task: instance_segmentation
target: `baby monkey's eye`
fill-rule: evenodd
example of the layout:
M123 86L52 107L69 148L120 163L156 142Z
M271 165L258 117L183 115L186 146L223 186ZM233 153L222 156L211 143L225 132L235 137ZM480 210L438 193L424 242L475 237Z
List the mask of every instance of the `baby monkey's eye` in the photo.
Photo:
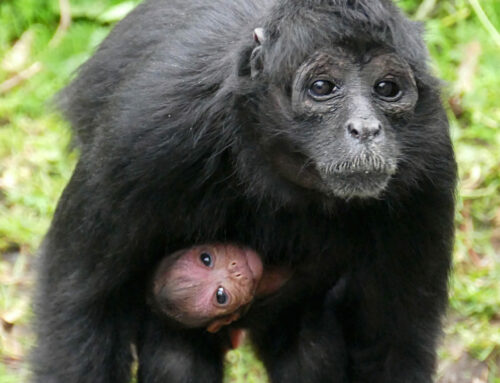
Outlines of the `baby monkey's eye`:
M216 299L218 304L223 305L227 303L228 299L228 297L223 287L219 287L216 292Z
M212 257L209 253L205 252L200 255L200 259L205 266L210 267L212 266L212 261L213 263Z

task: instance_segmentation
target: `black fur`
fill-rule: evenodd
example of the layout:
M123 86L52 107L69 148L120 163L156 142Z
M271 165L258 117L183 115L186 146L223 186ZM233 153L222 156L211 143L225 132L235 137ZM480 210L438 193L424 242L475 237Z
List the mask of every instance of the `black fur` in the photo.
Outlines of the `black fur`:
M447 282L452 244L455 166L446 117L440 103L438 82L427 72L427 54L421 40L419 26L407 20L389 0L147 0L117 26L60 97L64 112L74 126L82 156L61 198L42 249L36 305L38 344L33 353L34 383L126 383L130 377L131 343L138 345L140 382L221 382L222 354L219 339L200 330L174 330L148 310L145 301L148 276L163 255L191 245L218 241L244 244L256 250L268 264L286 265L294 269L293 279L275 296L256 302L240 324L248 327L274 382L310 382L431 383L436 345L447 300ZM321 189L316 170L311 170L311 188L293 182L269 160L290 145L315 149L310 140L324 136L323 142L335 144L324 122L296 115L290 101L296 70L318 50L343 46L351 56L362 56L376 46L396 54L409 65L419 97L414 108L403 116L377 114L397 149L397 169L382 192L374 192L366 180L358 182L370 192L363 198ZM334 300L324 296L341 277L342 291ZM257 26L265 29L266 37L259 47L252 33Z

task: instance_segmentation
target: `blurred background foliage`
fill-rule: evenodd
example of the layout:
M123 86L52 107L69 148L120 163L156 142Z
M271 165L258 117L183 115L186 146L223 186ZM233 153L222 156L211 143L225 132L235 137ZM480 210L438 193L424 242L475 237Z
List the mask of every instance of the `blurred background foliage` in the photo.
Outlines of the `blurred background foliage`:
M133 0L0 0L0 383L22 382L27 374L26 355L33 338L30 328L30 297L33 286L34 254L48 226L58 198L71 173L77 154L70 150L70 132L68 126L51 108L50 101L56 91L66 84L80 64L87 59L115 22L125 16L139 1ZM425 21L427 39L435 73L445 80L443 97L447 106L460 170L460 179L456 220L455 272L451 282L451 302L438 372L440 383L465 382L500 382L500 92L500 0L399 0L400 4L413 19ZM265 375L247 347L228 354L227 382L264 382Z

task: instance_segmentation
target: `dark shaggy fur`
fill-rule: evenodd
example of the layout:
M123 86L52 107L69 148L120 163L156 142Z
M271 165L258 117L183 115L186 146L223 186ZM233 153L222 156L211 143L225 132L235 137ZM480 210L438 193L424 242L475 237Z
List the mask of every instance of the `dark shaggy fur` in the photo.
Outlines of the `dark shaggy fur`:
M131 343L138 345L140 382L213 383L222 381L221 339L200 330L178 330L149 312L145 303L147 278L164 254L202 243L233 242L254 248L268 264L287 265L295 270L293 278L277 295L255 303L240 325L248 327L273 382L319 383L324 382L431 383L436 345L447 300L447 282L452 244L455 167L447 120L440 103L438 82L429 75L418 25L409 22L389 0L147 0L117 26L60 97L65 114L74 126L82 156L61 198L42 249L36 307L38 344L33 353L34 383L126 383L130 377ZM351 156L351 152L331 149L337 144L330 132L347 114L347 101L321 118L295 112L290 96L298 68L318 51L340 47L356 58L361 71L368 61L360 57L376 48L394 53L409 66L418 94L415 105L401 117L374 109L383 125L397 169L380 193L364 180L355 181L370 193L349 195L352 185L342 190L342 177L345 161L321 178L337 177L332 190L300 185L287 178L286 160L281 173L271 159L283 152L291 158L289 147L311 168L322 155L334 162L337 155ZM251 34L256 27L264 28L267 39L258 47Z

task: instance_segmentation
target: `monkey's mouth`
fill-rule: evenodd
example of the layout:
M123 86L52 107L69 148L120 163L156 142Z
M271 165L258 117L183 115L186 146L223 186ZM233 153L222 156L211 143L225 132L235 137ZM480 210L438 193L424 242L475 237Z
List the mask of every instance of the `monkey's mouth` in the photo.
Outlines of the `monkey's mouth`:
M380 154L370 150L365 150L349 158L345 158L337 161L330 161L326 162L317 161L297 151L293 153L287 152L279 152L273 156L274 164L279 173L285 178L305 188L319 191L324 194L348 199L356 197L377 197L387 186L391 178L397 172L397 161L395 156L384 157Z
M349 199L355 197L367 198L370 197L377 197L387 186L392 176L396 173L397 167L396 162L391 160L386 160L381 157L373 156L374 157L357 158L353 160L318 166L318 171L325 187L332 194L339 197Z

